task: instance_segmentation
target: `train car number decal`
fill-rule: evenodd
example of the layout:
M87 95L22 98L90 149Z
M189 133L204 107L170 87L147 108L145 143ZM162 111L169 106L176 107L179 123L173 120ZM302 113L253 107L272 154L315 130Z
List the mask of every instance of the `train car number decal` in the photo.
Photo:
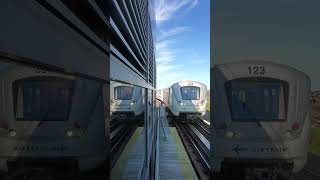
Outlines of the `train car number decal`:
M249 66L248 68L249 74L258 75L262 75L266 73L266 70L264 66Z

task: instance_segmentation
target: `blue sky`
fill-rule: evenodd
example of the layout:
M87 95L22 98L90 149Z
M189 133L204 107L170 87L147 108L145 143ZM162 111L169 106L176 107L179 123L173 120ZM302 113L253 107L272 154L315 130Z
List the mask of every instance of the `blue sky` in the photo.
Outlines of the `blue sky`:
M167 87L180 80L195 80L205 83L209 90L210 80L210 0L155 0L156 27L156 50L157 72L157 87L158 89Z

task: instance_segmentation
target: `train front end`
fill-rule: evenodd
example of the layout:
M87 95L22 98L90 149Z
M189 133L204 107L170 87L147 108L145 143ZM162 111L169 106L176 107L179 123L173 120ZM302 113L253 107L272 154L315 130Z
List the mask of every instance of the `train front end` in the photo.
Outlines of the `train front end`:
M111 101L111 113L115 115L123 116L128 117L133 116L131 117L137 116L142 114L144 109L143 104L142 92L142 88L140 87L124 84L114 82L111 86L111 93L110 97Z
M214 100L212 109L213 113L213 126L211 131L212 135L212 147L213 171L217 173L225 173L232 170L239 169L248 174L264 174L266 176L272 176L277 173L288 175L300 171L304 166L307 160L310 123L310 106L309 102L310 84L310 79L303 73L290 67L274 63L262 61L245 61L243 62L233 63L218 65L213 69L213 84Z
M193 81L180 81L172 86L175 101L172 102L175 103L176 109L177 110L180 117L185 118L189 120L194 119L198 116L202 116L206 114L206 110L207 96L206 98L207 89L206 85L199 82Z
M102 165L107 155L107 150L106 143L105 130L105 116L102 89L102 85L96 81L45 71L39 69L12 64L6 66L2 64L1 74L0 79L1 83L1 87L0 91L2 95L0 99L1 108L0 113L0 169L3 171L15 171L20 168L41 168L48 167L57 168L61 167L68 168L75 168L81 171L90 171Z

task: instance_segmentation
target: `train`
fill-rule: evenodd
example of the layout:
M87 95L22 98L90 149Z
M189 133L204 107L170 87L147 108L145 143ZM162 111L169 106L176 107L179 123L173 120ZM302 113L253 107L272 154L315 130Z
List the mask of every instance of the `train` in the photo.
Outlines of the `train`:
M284 176L289 176L302 170L307 161L310 125L310 109L311 81L308 75L292 67L285 65L267 61L257 60L243 60L245 61L232 62L221 64L216 64L211 70L211 76L213 84L212 89L214 93L212 99L213 106L211 108L211 166L213 175L227 174L231 171L236 169L247 174L254 174L258 176L276 176L280 174Z
M103 85L93 80L72 76L13 63L0 62L0 80L1 84L0 92L2 96L0 103L1 108L0 115L0 170L11 172L21 168L40 167L64 168L77 169L81 171L89 171L97 168L105 163L108 148L105 140L105 116L103 94Z
M142 115L143 115L144 109L143 88L141 87L131 85L117 82L111 82L110 88L111 92L110 97L111 115L116 115L128 117L136 117Z
M110 9L110 4L106 2L90 1L82 1L78 4L65 1L26 1L21 4L13 1L2 1L1 6L1 17L10 17L1 21L12 21L9 26L0 30L0 38L7 42L0 44L0 79L1 83L0 112L0 171L13 179L24 179L23 176L42 174L46 176L54 176L59 174L64 177L75 176L77 172L93 172L101 168L97 173L103 177L108 177L109 161L109 122L106 117L106 99L110 96L106 93L108 86L107 82L110 78L109 62L110 58L110 27L108 22ZM22 35L14 29L24 29ZM4 178L0 174L0 179Z
M0 43L0 179L2 179L2 171L13 179L17 179L35 170L54 172L63 172L62 177L66 178L67 173L94 174L101 175L102 179L108 179L110 171L110 157L119 152L112 152L113 144L122 144L111 140L111 108L114 114L120 110L115 106L109 106L111 99L110 95L114 89L111 89L111 81L138 86L131 92L144 96L148 110L145 117L150 117L148 125L152 127L153 117L153 106L156 82L156 71L154 49L155 20L152 0L142 3L134 1L103 1L99 0L89 1L64 1L35 0L18 3L14 1L2 1L1 6L0 17L3 22L12 22L0 30L0 36L4 43ZM129 101L130 107L137 108L131 112L135 115L143 114L141 107L141 98ZM154 143L150 142L146 154L154 150ZM123 92L120 88L116 88L116 98ZM148 131L144 136L151 137L152 131ZM23 29L23 33L18 33L16 29ZM21 173L20 177L12 176L16 173ZM57 173L47 173L50 177ZM153 140L148 137L147 141Z
M163 100L167 108L172 116L177 117L188 120L194 120L198 116L202 116L206 114L207 92L207 86L200 82L188 80L180 81L175 83L168 88L162 90L162 94Z

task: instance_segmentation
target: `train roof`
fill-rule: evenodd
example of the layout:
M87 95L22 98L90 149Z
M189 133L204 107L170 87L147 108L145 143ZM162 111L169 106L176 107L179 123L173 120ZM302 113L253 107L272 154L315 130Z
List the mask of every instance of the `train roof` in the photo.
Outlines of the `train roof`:
M179 83L190 82L197 83L207 87L204 83L198 81L190 80L183 80L179 81L175 83L168 87L170 87L174 85Z

